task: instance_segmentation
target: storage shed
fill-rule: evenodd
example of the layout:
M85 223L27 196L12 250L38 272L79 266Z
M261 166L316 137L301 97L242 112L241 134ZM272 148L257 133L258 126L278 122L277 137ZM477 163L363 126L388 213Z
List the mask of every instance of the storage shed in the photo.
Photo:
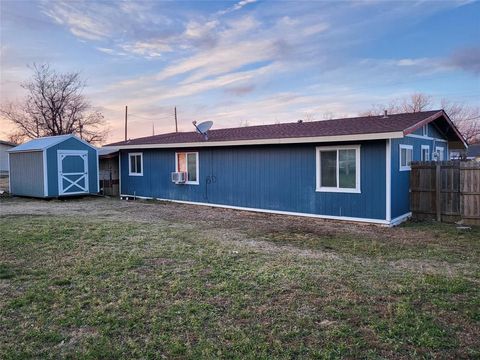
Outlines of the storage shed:
M9 150L10 190L11 195L38 197L44 198L88 194L95 194L99 192L98 169L99 164L97 149L93 146L73 135L61 135L35 139Z

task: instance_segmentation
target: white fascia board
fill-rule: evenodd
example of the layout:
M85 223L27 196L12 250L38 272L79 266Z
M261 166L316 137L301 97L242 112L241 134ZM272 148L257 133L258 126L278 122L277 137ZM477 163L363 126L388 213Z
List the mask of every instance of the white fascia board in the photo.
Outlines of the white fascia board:
M408 137L422 139L426 140L435 141L443 142L447 143L448 141L444 139L435 138L433 137L425 136L414 134L409 134L404 136Z
M275 145L286 144L309 143L343 142L350 142L368 140L373 140L397 138L403 138L404 136L403 131L398 132L376 133L369 134L347 135L331 136L309 137L289 138L265 139L226 141L212 141L185 143L153 144L125 145L105 146L103 148L132 149L157 148L183 148L206 147L235 146L258 145Z

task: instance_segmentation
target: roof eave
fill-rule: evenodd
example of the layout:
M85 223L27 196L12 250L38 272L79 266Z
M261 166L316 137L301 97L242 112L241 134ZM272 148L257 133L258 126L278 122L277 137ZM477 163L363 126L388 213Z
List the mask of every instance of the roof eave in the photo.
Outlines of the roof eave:
M263 139L247 140L223 141L210 141L200 142L157 144L140 144L105 146L102 148L133 149L164 148L182 148L205 147L239 146L264 145L294 144L301 143L339 142L345 142L371 140L375 140L397 138L405 137L402 131L398 131L394 132L375 133L363 134L347 135L325 136L308 137L286 138Z
M468 143L467 142L462 135L453 122L449 117L444 110L440 110L440 111L408 128L403 131L404 135L407 135L412 133L422 127L422 126L434 121L443 116L454 131L458 138L460 139L466 149L468 147Z

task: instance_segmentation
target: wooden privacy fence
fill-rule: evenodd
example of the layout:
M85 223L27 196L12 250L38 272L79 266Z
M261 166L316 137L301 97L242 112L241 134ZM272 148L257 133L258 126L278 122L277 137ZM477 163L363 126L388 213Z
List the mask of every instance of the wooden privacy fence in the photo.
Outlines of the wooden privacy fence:
M465 224L480 225L480 162L444 161L441 162L413 162L411 166L410 189L411 187L411 199L410 204L412 216L419 219L432 218L438 221L453 222L463 219Z

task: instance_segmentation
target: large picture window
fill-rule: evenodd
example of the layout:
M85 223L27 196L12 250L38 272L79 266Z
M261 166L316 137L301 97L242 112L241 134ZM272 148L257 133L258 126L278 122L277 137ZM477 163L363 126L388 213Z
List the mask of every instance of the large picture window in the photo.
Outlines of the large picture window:
M198 175L199 170L198 161L198 152L184 152L180 153L176 153L176 172L184 172L187 174L186 177L187 179L186 184L199 184L198 178L199 174Z
M401 144L399 148L400 156L400 171L410 171L411 169L411 164L413 156L413 147L414 146Z
M317 183L316 190L322 192L360 192L360 146L321 147L317 147Z
M141 153L129 153L129 175L132 176L142 176L143 174L143 154Z

